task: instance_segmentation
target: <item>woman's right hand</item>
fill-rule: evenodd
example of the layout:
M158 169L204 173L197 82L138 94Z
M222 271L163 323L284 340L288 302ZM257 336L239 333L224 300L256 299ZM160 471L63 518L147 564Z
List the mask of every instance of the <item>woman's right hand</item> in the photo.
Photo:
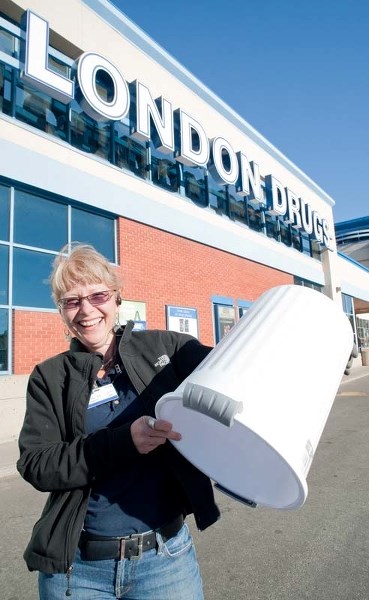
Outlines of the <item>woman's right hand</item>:
M146 454L150 452L159 446L165 443L167 439L177 441L181 441L181 434L172 430L172 425L169 421L152 419L154 418L146 415L141 417L132 423L131 428L131 433L132 439L139 453Z

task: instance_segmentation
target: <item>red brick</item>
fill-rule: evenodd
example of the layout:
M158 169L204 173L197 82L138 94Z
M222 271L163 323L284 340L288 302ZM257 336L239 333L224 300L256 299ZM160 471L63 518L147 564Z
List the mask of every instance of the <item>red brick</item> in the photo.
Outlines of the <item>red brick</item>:
M165 304L197 308L198 312L200 339L207 344L214 344L213 331L212 296L217 295L233 298L236 304L237 299L254 301L266 290L277 285L294 283L291 275L211 247L120 217L118 231L119 270L123 281L122 292L123 299L146 302L148 328L166 328ZM16 310L13 315L14 373L19 374L29 373L35 364L54 354L64 351L68 345L64 338L64 327L58 313Z

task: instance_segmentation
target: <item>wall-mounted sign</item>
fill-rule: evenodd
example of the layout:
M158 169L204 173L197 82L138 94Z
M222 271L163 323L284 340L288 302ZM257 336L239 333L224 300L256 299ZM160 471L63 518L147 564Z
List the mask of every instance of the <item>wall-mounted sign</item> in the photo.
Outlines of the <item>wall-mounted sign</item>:
M123 300L120 306L119 311L119 318L121 325L125 325L127 321L131 320L134 321L134 330L143 330L147 328L146 311L146 303L142 302L132 301Z
M183 333L187 333L197 338L198 338L198 319L197 310L193 308L180 307L176 306L166 306L166 317L167 329Z
M237 195L263 202L259 165L248 159L244 151L236 152L228 140L219 136L209 139L201 123L180 108L174 110L170 101L163 97L153 98L149 89L138 80L128 83L118 68L106 58L94 52L84 52L75 62L76 82L55 72L48 67L49 23L28 9L21 22L24 32L22 50L24 65L22 79L67 105L75 98L87 114L95 120L121 120L129 114L131 125L131 136L144 141L150 140L162 152L173 153L176 160L186 165L206 167L220 185L235 185ZM287 218L293 227L302 230L329 249L332 237L329 231L329 223L291 190L269 174L265 176L267 197L266 210Z

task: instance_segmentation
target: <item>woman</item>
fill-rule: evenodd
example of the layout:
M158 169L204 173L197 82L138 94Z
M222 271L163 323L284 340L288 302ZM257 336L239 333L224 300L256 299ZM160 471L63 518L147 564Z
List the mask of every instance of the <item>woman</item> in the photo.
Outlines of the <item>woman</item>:
M37 489L50 494L24 555L29 569L39 571L40 600L58 600L66 595L79 600L122 598L133 600L198 600L203 598L201 579L191 537L183 518L193 511L198 528L202 530L220 518L210 480L180 455L168 440L179 440L180 436L167 421L154 419L156 402L164 394L176 388L202 360L210 350L188 335L165 331L133 331L132 321L123 328L115 327L121 300L117 270L91 246L77 244L68 256L62 252L56 258L51 278L52 294L68 333L72 337L69 350L51 358L36 366L29 379L25 420L19 437L20 457L17 466L21 475Z

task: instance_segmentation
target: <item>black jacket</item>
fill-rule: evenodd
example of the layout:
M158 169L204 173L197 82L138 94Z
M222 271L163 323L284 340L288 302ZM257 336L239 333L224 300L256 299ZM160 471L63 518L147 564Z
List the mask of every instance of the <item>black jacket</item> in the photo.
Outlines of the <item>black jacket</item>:
M100 353L90 353L74 338L69 350L37 365L30 376L27 392L27 407L23 426L19 437L20 457L17 467L22 477L38 490L51 492L41 516L34 527L32 536L24 555L29 569L47 572L66 572L73 561L85 515L92 483L101 477L119 471L122 462L138 457L138 453L130 433L131 422L115 428L104 428L86 436L84 429L85 411L97 373L103 363ZM188 335L167 331L152 330L132 332L133 322L128 322L119 343L120 357L132 383L143 402L148 415L155 416L155 405L160 397L176 388L206 356L210 349ZM182 456L168 441L161 449L163 459L182 485L187 505L187 513L194 513L197 526L201 531L215 522L219 517L210 480Z

